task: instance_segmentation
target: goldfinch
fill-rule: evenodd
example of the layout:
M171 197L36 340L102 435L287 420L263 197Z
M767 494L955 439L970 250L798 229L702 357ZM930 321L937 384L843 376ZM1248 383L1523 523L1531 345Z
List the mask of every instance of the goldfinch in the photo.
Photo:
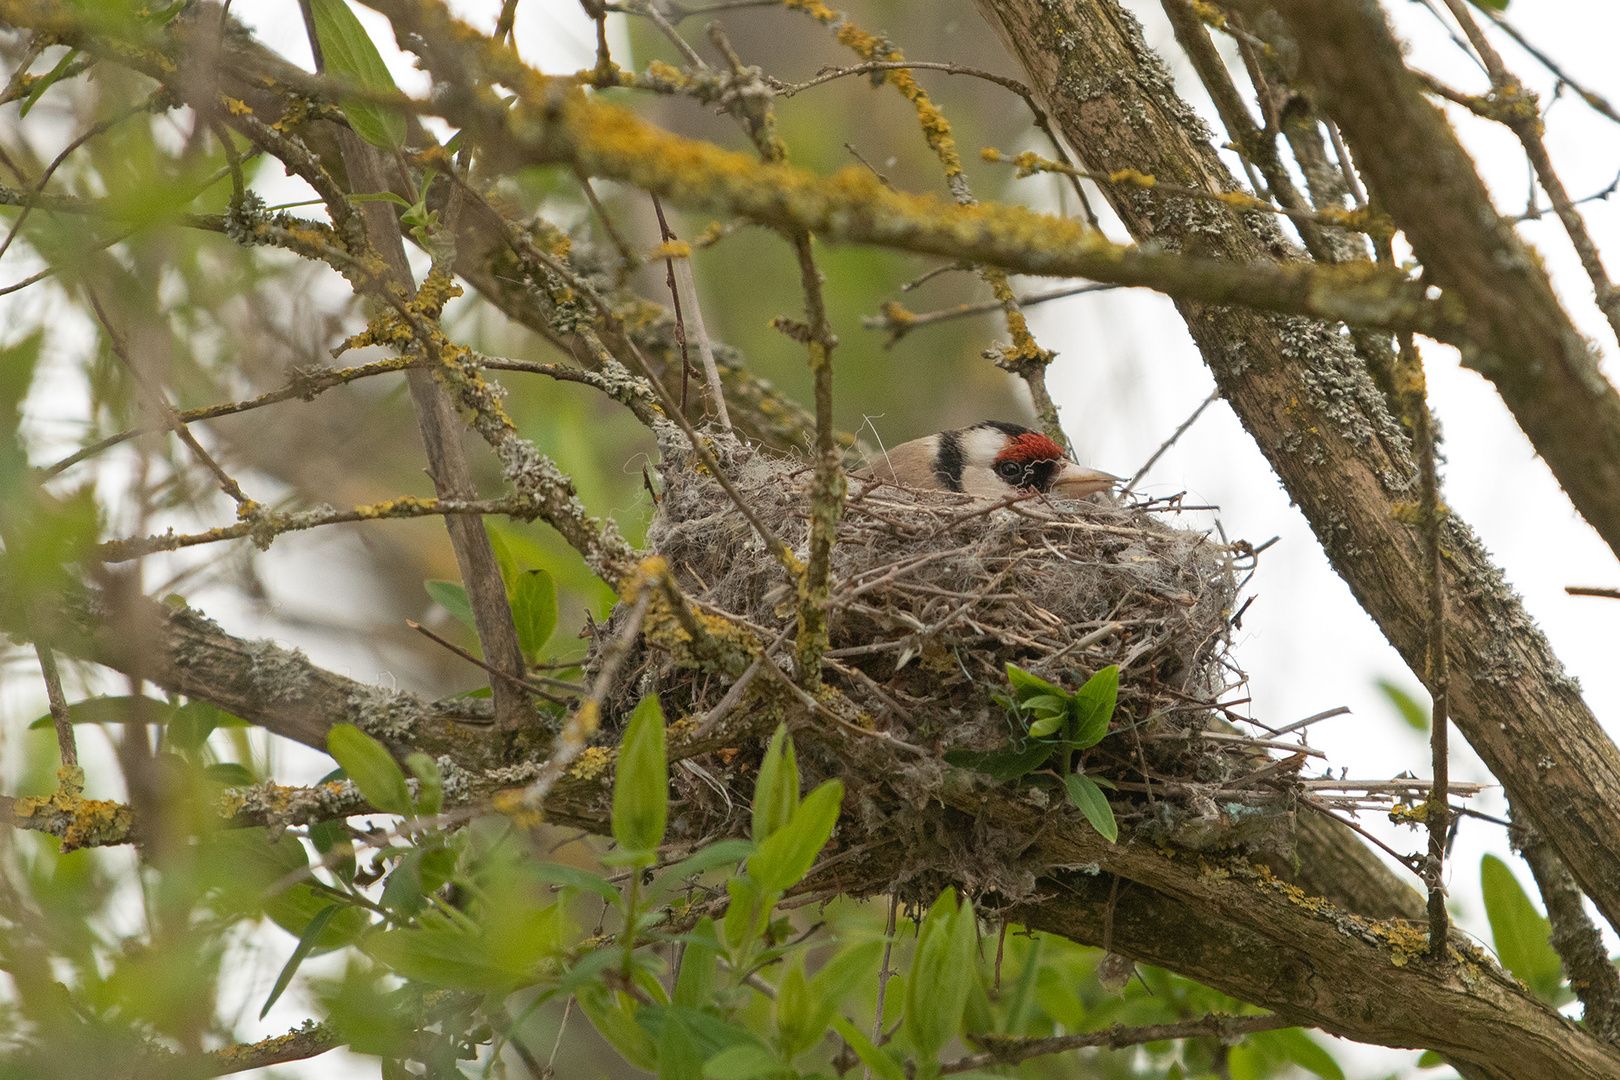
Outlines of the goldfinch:
M1120 478L1073 464L1057 443L1045 435L1013 423L985 421L964 429L947 431L904 443L875 456L861 475L915 489L952 491L979 497L1001 498L1022 492L1038 492L1065 498L1079 498L1112 488Z

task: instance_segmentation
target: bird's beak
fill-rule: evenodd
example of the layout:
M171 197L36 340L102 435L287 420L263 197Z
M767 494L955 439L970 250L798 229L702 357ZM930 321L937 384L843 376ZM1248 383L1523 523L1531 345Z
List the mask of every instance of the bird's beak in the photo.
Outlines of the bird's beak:
M1054 479L1051 486L1054 494L1061 497L1078 499L1097 492L1108 490L1121 482L1121 478L1102 472L1081 467L1072 463L1066 463Z

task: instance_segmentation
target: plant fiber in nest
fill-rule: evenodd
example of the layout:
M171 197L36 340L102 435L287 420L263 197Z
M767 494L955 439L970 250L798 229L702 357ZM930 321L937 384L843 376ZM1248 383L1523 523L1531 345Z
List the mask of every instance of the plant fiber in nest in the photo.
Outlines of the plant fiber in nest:
M911 491L854 477L832 557L833 578L824 679L855 707L849 720L927 750L925 762L896 756L894 802L919 813L952 769L939 756L948 749L995 750L1023 732L998 695L1007 695L1009 662L1072 691L1109 664L1120 668L1118 704L1109 735L1082 758L1085 771L1120 785L1109 797L1126 832L1203 849L1234 844L1284 854L1292 806L1286 783L1246 790L1242 777L1274 761L1220 720L1210 705L1243 680L1228 655L1239 568L1250 549L1165 524L1162 513L1093 500L1023 499L1008 507L951 493ZM798 592L752 527L672 428L662 436L662 490L647 540L703 615L726 617L747 628L782 671L792 674ZM728 436L710 434L708 446L752 510L803 559L807 558L811 468L764 453ZM673 654L638 642L610 696L607 715L624 715L644 693L659 692L667 715L701 721L725 696L731 681L680 663ZM739 739L742 754L704 757L702 783L688 778L689 812L721 793L732 813L745 813L758 745ZM807 772L839 773L837 755L817 755L808 731L796 731ZM1028 796L1065 813L1055 778L1034 777ZM866 800L864 832L880 831L887 812ZM712 831L713 813L686 813L694 830ZM1008 892L1006 874L984 870L984 884ZM755 700L751 691L733 712L746 714Z

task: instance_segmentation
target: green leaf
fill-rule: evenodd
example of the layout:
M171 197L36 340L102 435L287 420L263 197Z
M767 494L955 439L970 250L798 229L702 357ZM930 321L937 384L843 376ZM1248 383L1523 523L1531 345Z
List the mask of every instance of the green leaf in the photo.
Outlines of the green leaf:
M201 701L191 701L175 710L171 715L165 734L166 743L174 750L190 753L199 750L222 720L229 716L211 704Z
M103 696L83 700L69 705L70 720L75 724L121 724L129 722L137 713L150 722L169 723L177 710L164 701L146 696ZM29 730L48 729L54 726L53 717L48 713L30 723Z
M391 929L371 936L362 943L367 954L408 978L434 986L480 991L511 987L512 975L493 961L480 938L469 932L441 925L422 929Z
M330 920L342 907L337 904L327 904L310 922L300 937L293 953L281 971L259 1015L259 1019L263 1019L288 986L302 962L310 955Z
M757 1080L782 1074L786 1071L781 1061L763 1047L747 1044L739 1044L725 1049L714 1055L704 1064L702 1074L708 1080Z
M258 782L254 773L243 764L227 762L208 765L203 770L204 777L210 781L232 787L249 786Z
M648 861L665 836L668 809L668 777L665 744L664 717L657 694L643 698L634 711L620 745L614 789L611 826L614 838L626 853L644 856Z
M552 863L538 863L527 869L539 882L575 888L594 893L616 905L622 898L617 888L601 876L578 868Z
M760 885L747 875L729 878L726 883L729 901L722 923L725 944L735 953L751 943L757 932L764 924L762 914L757 910L764 900Z
M1044 716L1056 716L1061 717L1067 714L1070 699L1068 695L1059 696L1050 694L1039 694L1023 700L1019 703L1024 709L1036 712Z
M537 657L554 632L558 618L556 587L551 574L543 569L519 573L516 586L509 590L509 601L521 648L525 655L533 659Z
M1008 679L1015 692L1015 696L1021 701L1028 697L1039 695L1049 695L1066 699L1067 693L1059 687L1008 662L1006 668Z
M874 940L839 949L808 982L808 990L812 1008L806 1025L819 1039L843 1001L863 985L879 960L883 946L882 940Z
M400 858L388 876L380 900L383 906L405 915L414 915L426 906L425 896L426 892L422 875L422 852L418 849L411 849Z
M1119 668L1111 664L1097 672L1074 694L1072 706L1076 720L1070 742L1076 749L1086 749L1098 743L1107 733L1117 702Z
M703 1058L695 1046L692 1036L678 1014L667 1010L658 1041L658 1080L702 1080Z
M68 68L79 56L78 49L70 49L53 69L34 83L27 97L20 108L18 118L23 120L45 92L65 75Z
M1497 14L1501 14L1507 10L1509 5L1509 0L1470 0L1475 6L1487 11Z
M900 1063L876 1046L849 1021L841 1015L835 1015L831 1025L851 1047L862 1062L869 1067L880 1080L909 1080Z
M1111 843L1118 842L1118 827L1112 809L1096 782L1082 774L1070 774L1063 779L1071 803L1078 808L1098 833Z
M326 866L339 878L347 884L353 883L357 868L353 845L341 819L330 819L310 825L307 833L309 838L323 858Z
M810 1027L811 1002L805 977L801 966L795 965L787 970L779 982L773 1008L782 1053L788 1061L815 1043L824 1032Z
M788 823L765 840L748 862L748 874L768 896L783 892L803 878L813 864L816 856L827 841L838 819L844 786L837 780L828 780L818 786L793 813Z
M380 192L351 194L347 196L350 201L359 202L389 202L409 208L412 204L401 196L395 193L387 191Z
M1417 1061L1417 1067L1426 1069L1438 1067L1447 1064L1446 1060L1444 1056L1437 1052L1432 1050L1425 1050Z
M376 93L399 92L375 45L344 0L311 0L310 7L327 74L358 89ZM351 128L369 144L386 149L403 147L406 135L406 120L398 110L346 96L341 103Z
M1564 999L1561 961L1549 941L1551 925L1538 911L1508 866L1496 856L1485 855L1481 865L1481 881L1484 902L1496 952L1503 965L1542 999L1558 1005Z
M522 573L520 564L513 551L511 545L502 531L493 527L486 519L485 528L506 592L509 597L514 593ZM399 199L400 205L408 205L404 199Z
M1253 1042L1276 1057L1299 1066L1327 1080L1344 1080L1344 1073L1332 1056L1321 1046L1313 1041L1300 1028L1286 1028L1250 1036Z
M416 752L407 756L406 763L419 783L419 795L416 801L416 812L428 815L438 814L443 804L443 780L441 772L436 762L429 754Z
M779 724L771 739L759 770L752 805L752 835L755 842L760 843L787 823L800 803L800 775L797 766L793 742L784 724Z
M734 838L720 841L700 849L687 858L675 864L662 873L645 892L649 903L678 888L688 879L715 869L740 863L756 850L756 845L751 841Z
M719 946L714 921L710 916L704 916L693 929L691 937L681 954L680 965L672 997L672 1004L693 1008L710 1007L717 982Z
M1038 768L1048 760L1057 748L1056 744L1031 738L1025 741L1022 750L1011 745L989 752L979 752L958 749L947 752L944 757L948 763L987 774L997 781L1009 781L1023 776Z
M964 900L958 905L953 886L943 891L923 920L906 985L904 1026L916 1052L918 1076L936 1075L938 1054L958 1032L973 980L978 978L974 955L977 938L976 918L971 902Z
M1045 738L1050 736L1062 726L1066 716L1061 714L1046 717L1037 720L1029 726L1029 736L1036 738Z
M424 581L424 586L430 597L460 622L469 628L476 630L476 622L466 590L461 584L444 580L431 579Z
M339 724L329 730L327 740L329 753L345 770L367 800L383 812L404 815L411 813L411 801L403 772L382 744L353 725Z
M1376 681L1377 686L1407 724L1416 731L1428 732L1431 721L1431 709L1418 701L1415 697L1393 681L1384 678Z
M648 1071L655 1071L657 1067L657 1047L650 1035L634 1020L633 1007L628 1010L619 1000L618 995L595 981L581 985L575 999L604 1039L632 1065Z

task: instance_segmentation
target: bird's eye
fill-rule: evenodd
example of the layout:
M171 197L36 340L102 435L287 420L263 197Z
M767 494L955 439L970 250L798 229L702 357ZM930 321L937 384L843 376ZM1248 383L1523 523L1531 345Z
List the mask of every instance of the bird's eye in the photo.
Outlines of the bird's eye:
M1011 460L1005 460L995 466L996 473L1005 479L1012 480L1020 479L1024 472L1024 467L1018 462Z

